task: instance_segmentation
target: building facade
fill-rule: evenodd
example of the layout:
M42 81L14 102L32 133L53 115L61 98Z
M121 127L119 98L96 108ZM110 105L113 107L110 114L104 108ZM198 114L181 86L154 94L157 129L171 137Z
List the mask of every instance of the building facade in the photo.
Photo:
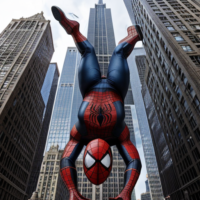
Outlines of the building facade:
M150 192L149 183L148 178L145 182L146 188L146 192Z
M63 152L63 150L59 150L59 146L58 145L56 146L52 145L49 149L49 151L45 152L45 153L41 167L38 181L37 186L36 192L33 193L33 197L37 199L38 200L64 200L69 199L69 193L65 185L60 176L60 160L62 156Z
M152 198L151 197L149 185L148 179L145 181L146 188L146 192L141 194L141 200L151 200ZM148 174L147 177L148 178Z
M175 171L174 166L170 152L161 126L152 100L145 82L144 79L145 71L146 67L145 62L146 64L146 57L144 56L136 56L136 62L139 75L142 86L142 94L148 121L155 152L157 161L158 168L160 173L160 177L162 185L163 193L166 194L170 194L177 190L180 186L177 181L177 175Z
M163 200L163 193L157 164L156 157L153 144L151 133L149 127L148 120L143 100L141 90L141 85L140 78L143 82L144 78L144 73L140 73L145 70L145 53L146 55L144 48L135 48L129 57L128 60L130 71L131 84L133 89L133 95L138 121L142 143L148 176L150 188L150 192L152 200ZM137 59L138 55L142 59L140 60ZM138 73L138 68L141 72ZM141 64L143 63L144 65Z
M0 189L1 199L22 200L27 199L27 185L29 181L32 167L41 131L42 125L43 113L45 106L41 93L41 90L48 67L54 50L50 25L50 22L45 19L42 13L28 18L22 18L18 20L12 20L2 33L0 35L0 125Z
M41 200L38 196L38 192L33 192L33 193L30 199L27 200Z
M124 0L131 3L131 8L135 15L135 19L136 23L141 25L144 38L144 42L146 53L146 63L145 82L147 87L159 119L167 145L169 149L175 172L177 176L177 184L173 186L169 191L164 194L166 198L175 199L186 199L195 200L200 198L200 111L200 94L199 89L200 84L199 79L200 74L199 70L200 62L200 36L199 32L200 28L200 8L194 1L188 0L163 0L159 1L153 0L131 0L133 1ZM170 175L167 180L170 180Z
M141 196L141 200L151 200L151 197L150 192L145 192L147 193L142 193Z
M45 106L43 113L43 118L42 127L39 139L35 156L33 163L30 177L27 190L28 197L30 197L35 190L36 188L39 174L41 165L43 158L43 154L45 147L48 131L52 112L54 103L55 96L58 84L59 74L57 63L51 63L46 74L44 82L41 91L41 93Z
M64 149L66 145L69 140L70 134L71 128L70 130L71 117L73 98L75 79L76 69L80 61L80 55L75 47L69 47L67 50L65 59L60 79L58 86L55 102L54 106L50 125L46 144L45 153L49 150L52 145L59 145L60 150L64 150Z

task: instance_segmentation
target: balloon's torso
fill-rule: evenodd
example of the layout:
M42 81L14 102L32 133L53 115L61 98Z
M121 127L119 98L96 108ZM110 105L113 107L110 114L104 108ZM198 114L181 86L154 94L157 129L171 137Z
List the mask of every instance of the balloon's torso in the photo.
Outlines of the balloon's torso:
M82 136L84 135L84 138L90 140L94 139L99 138L106 140L114 139L114 138L118 137L118 132L122 133L119 127L125 127L122 125L124 122L124 106L122 98L115 90L113 90L112 86L103 80L98 84L91 88L91 90L86 94L80 107L78 116L79 120L79 126L85 126L83 127L79 127L80 130L86 132Z

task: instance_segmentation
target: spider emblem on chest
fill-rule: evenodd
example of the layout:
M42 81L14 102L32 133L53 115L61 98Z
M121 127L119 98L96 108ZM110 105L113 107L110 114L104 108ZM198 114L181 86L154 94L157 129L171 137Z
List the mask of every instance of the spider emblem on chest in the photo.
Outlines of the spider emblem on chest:
M100 126L105 125L111 123L112 119L112 108L110 104L104 104L100 105L92 104L90 108L90 112L89 119L90 120L94 123L96 124L97 122L99 125Z

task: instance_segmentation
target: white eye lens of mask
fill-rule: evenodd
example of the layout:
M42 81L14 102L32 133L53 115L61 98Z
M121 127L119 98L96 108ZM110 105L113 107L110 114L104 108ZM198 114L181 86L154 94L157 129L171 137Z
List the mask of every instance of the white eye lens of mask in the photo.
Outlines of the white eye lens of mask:
M111 159L108 153L101 161L101 162L105 167L109 168L111 163Z
M87 153L85 157L85 165L88 169L89 168L95 163L95 159L90 156L91 155Z

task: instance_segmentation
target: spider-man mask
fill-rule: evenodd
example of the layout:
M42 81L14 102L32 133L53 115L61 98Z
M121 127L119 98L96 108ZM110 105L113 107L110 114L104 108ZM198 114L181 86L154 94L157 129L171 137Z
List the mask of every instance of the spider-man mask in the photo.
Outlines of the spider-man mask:
M96 139L92 141L91 141L87 146L84 153L84 157L83 161L84 171L86 175L90 182L96 185L102 184L107 178L109 175L112 168L112 155L110 147L108 143L101 139Z

